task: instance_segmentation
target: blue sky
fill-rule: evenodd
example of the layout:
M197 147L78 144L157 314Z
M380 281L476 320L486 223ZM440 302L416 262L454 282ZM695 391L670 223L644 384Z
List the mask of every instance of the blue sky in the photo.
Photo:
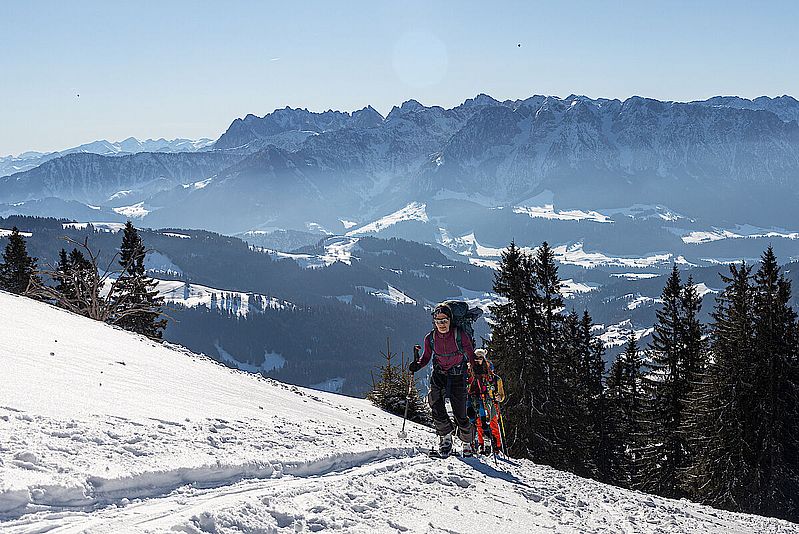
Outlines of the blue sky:
M261 116L285 105L319 111L334 109L349 111L371 105L383 114L411 97L427 105L453 106L481 92L499 99L525 98L534 94L565 96L571 94L624 99L635 94L665 100L694 100L721 94L747 97L791 95L799 98L799 44L795 36L799 2L635 1L506 2L358 1L247 2L243 1L40 2L5 2L0 19L0 155L60 149L99 139L199 137L217 138L235 118L251 113Z

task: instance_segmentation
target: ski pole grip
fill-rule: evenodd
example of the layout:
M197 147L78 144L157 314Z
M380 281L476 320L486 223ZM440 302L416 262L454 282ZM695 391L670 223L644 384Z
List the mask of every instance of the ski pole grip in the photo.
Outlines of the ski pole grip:
M415 345L413 349L414 353L414 360L418 361L419 357L419 353L421 349L421 346L417 344L418 345Z

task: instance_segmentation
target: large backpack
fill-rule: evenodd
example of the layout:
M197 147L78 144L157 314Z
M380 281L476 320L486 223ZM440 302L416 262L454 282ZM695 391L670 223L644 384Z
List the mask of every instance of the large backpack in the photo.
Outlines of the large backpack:
M473 323L482 315L483 311L480 307L470 308L466 301L449 300L441 303L437 306L446 306L451 310L452 314L451 327L455 327L455 338L459 352L463 355L464 362L467 360L463 349L462 340L462 334L468 335L474 349L475 344ZM430 334L430 346L434 361L434 366L436 354L434 348L434 338L435 328Z

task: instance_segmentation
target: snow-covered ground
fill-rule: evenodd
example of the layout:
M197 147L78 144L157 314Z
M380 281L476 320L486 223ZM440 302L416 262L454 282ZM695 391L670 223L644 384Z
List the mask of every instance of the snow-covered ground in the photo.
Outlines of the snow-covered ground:
M252 311L258 312L263 311L257 307L251 309L251 299L256 296L261 296L261 303L264 308L275 309L293 308L294 305L286 301L263 295L221 290L197 284L188 284L183 281L177 281L154 279L157 283L156 289L167 305L171 303L177 303L187 307L205 306L210 309L225 311L241 316L246 316Z
M553 247L553 252L556 260L563 264L577 265L588 268L600 266L634 268L648 268L660 265L668 265L675 263L682 265L690 265L682 256L676 257L669 253L651 255L644 257L615 257L606 255L600 252L586 252L583 247L583 242L567 245L561 245Z
M386 289L379 289L366 286L356 286L356 288L360 289L378 298L387 303L392 305L405 304L415 305L416 301L408 296L400 290L388 284Z
M439 228L439 236L436 240L441 244L462 255L467 256L476 256L482 258L499 258L504 250L501 248L487 247L480 244L477 240L474 233L472 233L459 237L452 237L449 233L446 228Z
M426 204L417 202L412 202L403 208L395 212L354 230L350 230L345 235L350 236L364 235L372 233L377 233L402 221L412 221L417 220L423 222L429 222L428 216L426 210Z
M144 202L140 202L132 205L113 208L112 207L113 211L130 219L141 218L145 217L151 210L145 209Z
M612 277L623 278L629 280L640 280L645 279L654 278L661 275L655 273L616 273L611 275Z
M325 245L324 253L318 255L299 253L288 253L255 246L250 246L251 250L265 253L278 258L288 258L297 262L302 268L319 268L328 266L338 261L350 265L353 259L353 253L360 250L358 243L359 238L347 237L338 236L330 238Z
M682 256L675 256L669 253L655 254L643 257L627 257L611 256L598 251L594 252L585 251L583 242L572 243L553 246L552 250L556 261L562 264L581 266L586 268L603 267L618 267L636 269L642 269L667 266L676 263L680 265L693 265ZM457 237L452 237L445 228L439 228L437 240L440 244L464 256L468 256L470 264L498 269L500 264L498 260L505 249L486 246L479 243L473 233ZM536 248L522 247L523 251L529 254L536 254ZM650 275L646 273L629 273L629 276L643 278Z
M782 238L792 240L799 239L799 232L793 232L782 229L765 229L749 225L738 225L733 230L714 228L709 231L692 231L680 237L685 244L701 244L728 239L756 239L769 238L767 239Z
M0 228L0 237L7 237L13 234L13 229L4 229ZM33 233L18 231L19 235L25 237L31 237Z
M23 298L0 292L0 482L0 532L182 532L186 533L409 532L448 532L695 533L799 532L799 526L778 520L719 511L685 501L669 500L611 487L521 460L431 460L422 452L434 439L428 429L409 423L407 440L397 436L401 420L377 410L366 401L290 386L222 366L179 347L157 344L136 335Z
M517 206L512 209L514 213L527 215L533 218L540 218L575 221L585 220L602 223L612 223L613 221L607 216L596 211L569 210L563 211L555 211L553 204L547 204L543 206Z
M561 280L561 292L564 298L569 299L580 293L586 293L597 289L600 285L591 283L577 282L570 278L571 279Z
M652 334L655 328L634 329L631 320L628 319L616 324L608 326L602 325L595 325L594 329L602 332L599 337L606 348L616 347L624 345L629 341L628 335L632 329L636 338L639 342L639 346L644 346L647 342L643 339Z
M90 223L95 230L115 233L123 230L125 226L125 223L108 222L79 222L75 223L63 223L62 225L64 229L74 229L79 230L86 229Z

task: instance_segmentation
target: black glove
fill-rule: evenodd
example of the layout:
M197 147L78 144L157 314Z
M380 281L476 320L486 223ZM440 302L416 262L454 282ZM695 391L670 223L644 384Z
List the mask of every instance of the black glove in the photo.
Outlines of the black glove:
M422 367L418 360L414 360L408 364L408 370L412 373L414 373L421 369Z

